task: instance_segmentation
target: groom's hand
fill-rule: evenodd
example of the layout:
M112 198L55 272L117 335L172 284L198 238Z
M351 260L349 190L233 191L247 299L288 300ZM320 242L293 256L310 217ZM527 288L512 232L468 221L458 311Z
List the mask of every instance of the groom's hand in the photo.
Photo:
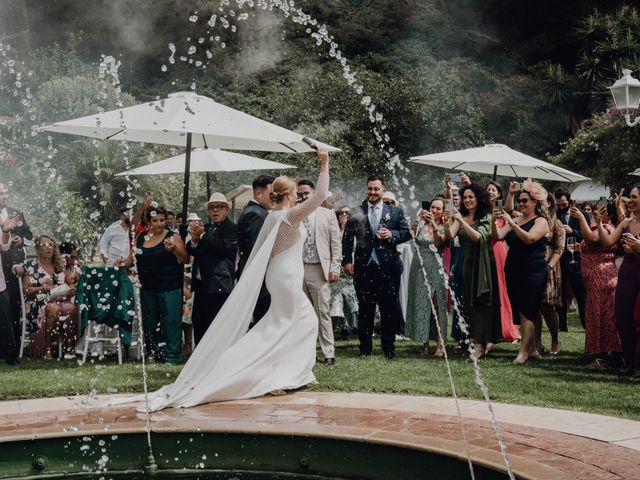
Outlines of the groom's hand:
M354 267L352 263L347 263L349 264L345 264L344 267L345 274L350 275L348 276L353 276L354 272Z
M386 228L380 228L377 233L380 238L384 240L388 239L392 237L392 232Z
M339 274L335 272L330 272L328 276L328 279L329 283L333 283L339 280Z

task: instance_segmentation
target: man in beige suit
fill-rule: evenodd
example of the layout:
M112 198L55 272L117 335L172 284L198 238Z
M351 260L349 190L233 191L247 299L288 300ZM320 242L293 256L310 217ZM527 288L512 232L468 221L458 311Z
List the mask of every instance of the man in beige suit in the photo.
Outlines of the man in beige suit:
M341 233L335 213L331 210L320 206L302 222L307 234L303 252L304 267L305 271L303 289L313 305L319 321L318 337L324 358L324 365L335 365L335 354L333 328L330 313L331 284L339 279L340 264L342 257ZM309 180L299 180L297 191L301 201L306 200L315 190L314 184Z

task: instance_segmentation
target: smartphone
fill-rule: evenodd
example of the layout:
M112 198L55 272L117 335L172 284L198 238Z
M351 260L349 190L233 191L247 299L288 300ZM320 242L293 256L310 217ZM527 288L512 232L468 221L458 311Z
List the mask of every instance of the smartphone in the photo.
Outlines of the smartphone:
M519 182L513 182L515 186L515 189L516 191L520 191L522 188L522 184Z
M445 211L451 215L455 212L455 208L452 199L445 199Z
M421 206L422 210L429 211L431 203L430 201L422 201L422 202Z
M603 196L601 196L595 208L597 209L604 206L604 207L608 206L609 201L607 197Z
M448 173L449 178L451 182L456 183L460 183L462 179L462 173L456 172L450 172L452 173Z
M305 201L304 200L304 196L302 192L297 192L297 197L299 202Z
M502 199L496 199L495 205L495 209L500 210L504 209L503 208L503 203Z
M317 150L318 148L317 144L311 139L307 137L303 137L302 141L306 144L311 148Z

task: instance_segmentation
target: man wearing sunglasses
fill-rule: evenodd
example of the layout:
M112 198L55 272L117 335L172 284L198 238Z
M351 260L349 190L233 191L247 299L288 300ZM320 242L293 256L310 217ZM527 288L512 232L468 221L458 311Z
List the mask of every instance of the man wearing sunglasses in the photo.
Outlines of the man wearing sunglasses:
M194 294L192 316L195 344L197 345L233 289L235 274L235 264L238 245L238 232L236 224L227 218L229 210L229 204L224 194L217 192L213 194L205 205L210 222L205 225L198 221L190 222L189 229L191 239L186 246L188 253L194 257L192 269L192 285L191 289Z

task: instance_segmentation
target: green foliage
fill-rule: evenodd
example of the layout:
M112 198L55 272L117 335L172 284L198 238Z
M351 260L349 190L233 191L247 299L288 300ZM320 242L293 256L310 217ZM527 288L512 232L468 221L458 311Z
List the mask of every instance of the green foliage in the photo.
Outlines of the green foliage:
M582 128L566 144L558 155L551 157L553 161L568 169L581 172L595 180L614 189L632 184L634 178L627 175L638 167L638 152L640 148L640 129L627 127L622 116L614 110L604 114L595 116L590 120L584 123Z

